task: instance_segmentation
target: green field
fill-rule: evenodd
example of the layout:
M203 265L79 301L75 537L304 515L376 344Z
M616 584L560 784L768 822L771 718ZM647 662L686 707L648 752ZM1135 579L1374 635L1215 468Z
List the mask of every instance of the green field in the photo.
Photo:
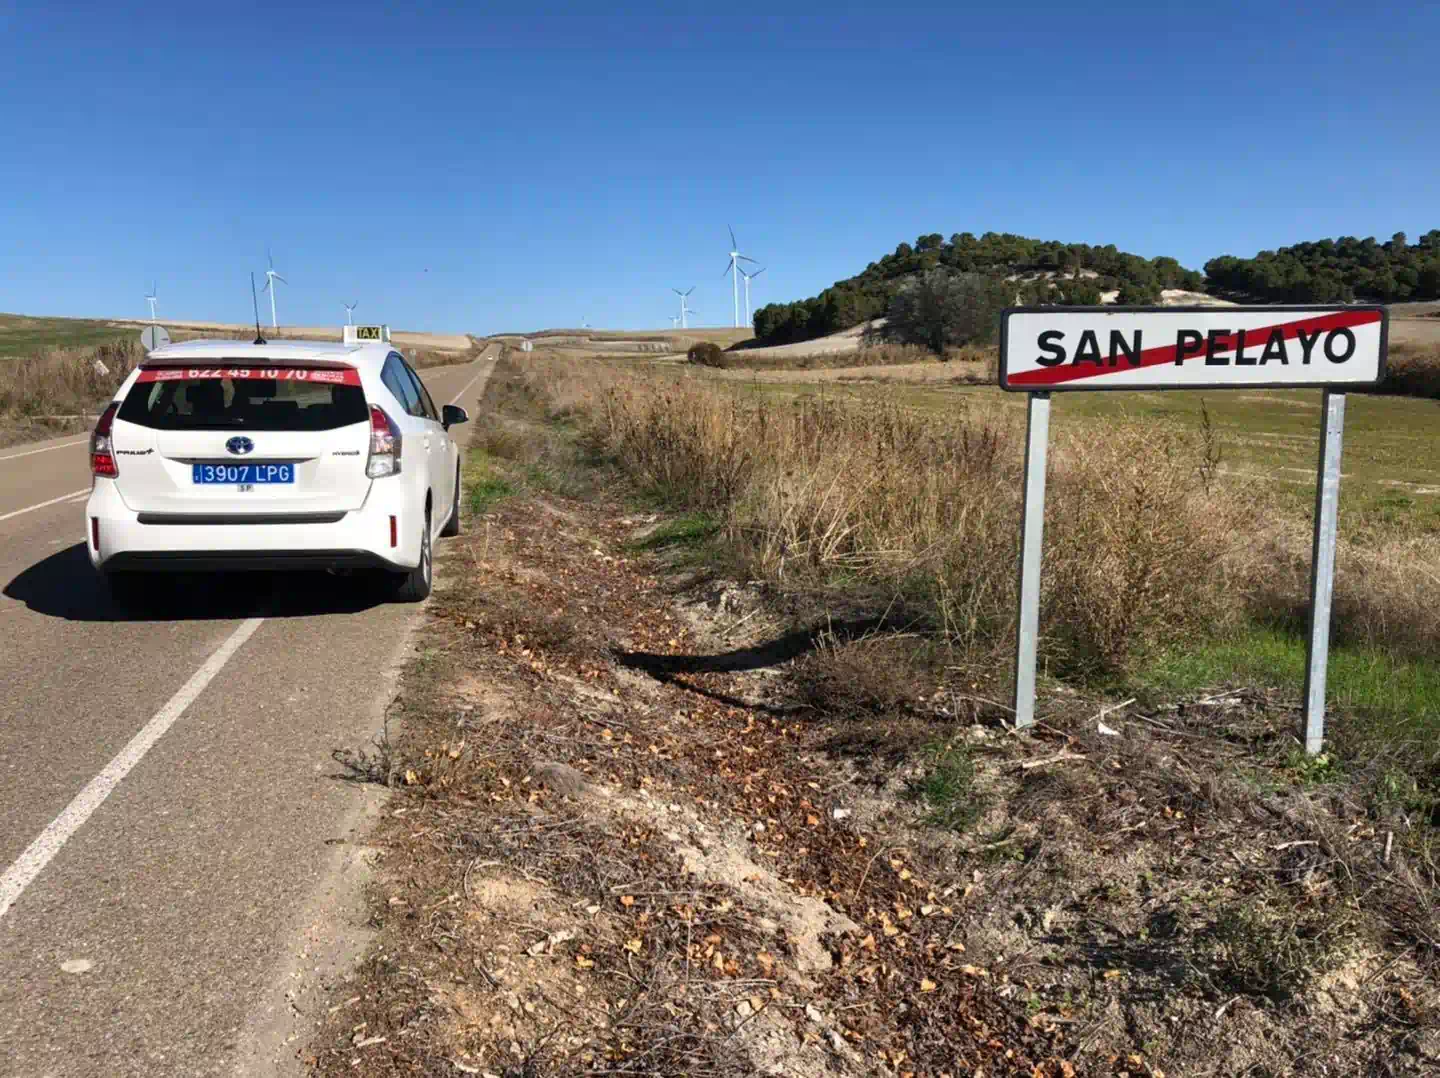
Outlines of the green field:
M55 348L86 348L118 340L138 338L139 329L133 326L119 326L107 321L0 314L0 357L24 356Z

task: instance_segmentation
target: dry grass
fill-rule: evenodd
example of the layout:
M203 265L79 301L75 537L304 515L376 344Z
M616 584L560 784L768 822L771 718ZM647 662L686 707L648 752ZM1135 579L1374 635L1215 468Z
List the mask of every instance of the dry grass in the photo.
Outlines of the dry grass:
M664 499L714 512L756 571L790 589L840 589L866 606L896 605L963 648L996 649L1011 630L1015 600L1014 571L1023 431L999 411L974 410L945 419L917 416L898 407L809 400L784 403L742 400L702 382L640 383L614 373L609 388L593 387L588 401L595 436L624 467ZM1046 604L1049 623L1058 627L1051 653L1106 667L1123 667L1144 638L1155 645L1224 620L1233 610L1236 552L1226 547L1225 529L1246 529L1254 517L1254 504L1226 490L1208 488L1195 462L1205 455L1196 433L1171 426L1119 430L1103 445L1072 435L1056 439L1050 500ZM576 376L565 368L529 366L530 378L558 390Z
M0 421L8 425L31 418L94 414L112 396L126 376L144 356L139 342L122 341L87 349L51 349L32 356L0 362Z
M1432 661L1440 641L1440 535L1426 528L1397 527L1386 529L1369 529L1343 537L1337 561L1335 602L1332 617L1332 642L1337 645L1358 645L1405 658ZM1253 538L1255 560L1250 610L1262 621L1300 632L1305 627L1308 607L1311 529L1308 519L1271 519Z
M971 401L946 416L916 413L895 405L806 398L789 401L742 399L720 384L697 378L657 378L532 354L520 375L532 396L580 418L599 450L667 503L706 511L723 522L726 536L754 572L793 591L823 591L869 609L895 609L967 651L1003 652L1012 633L1024 425L1013 412ZM1308 600L1309 527L1293 507L1265 490L1217 480L1215 432L1175 420L1109 420L1052 434L1042 620L1051 672L1117 672L1176 642L1214 636L1256 617L1272 622L1296 618ZM1440 536L1404 527L1348 534L1342 542L1336 604L1336 639L1412 656L1431 654L1440 638Z

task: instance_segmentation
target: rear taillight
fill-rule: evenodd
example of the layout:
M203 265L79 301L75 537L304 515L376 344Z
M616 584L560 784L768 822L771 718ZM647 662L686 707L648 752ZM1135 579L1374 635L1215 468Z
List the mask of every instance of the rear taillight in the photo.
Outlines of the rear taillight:
M111 441L111 433L114 417L120 406L120 401L113 401L100 416L90 440L90 453L92 474L97 477L114 478L118 476L118 469Z
M402 436L400 431L384 410L373 403L370 407L370 418L371 428L369 454L366 467L366 475L372 479L396 474L401 471Z

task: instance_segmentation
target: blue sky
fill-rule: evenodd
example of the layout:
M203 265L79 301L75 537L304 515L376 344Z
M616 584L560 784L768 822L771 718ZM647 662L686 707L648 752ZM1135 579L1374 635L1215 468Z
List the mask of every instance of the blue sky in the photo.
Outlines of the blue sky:
M8 6L0 0L0 33L8 58L0 84L0 310L40 314L140 317L150 279L159 279L161 317L240 321L250 316L249 271L264 272L267 242L291 284L278 294L282 324L341 323L344 299L359 299L357 315L402 327L482 333L553 326L669 327L676 287L698 286L691 302L703 324L731 323L727 224L769 271L754 283L755 305L810 295L922 233L1004 231L1176 257L1188 266L1319 236L1419 234L1440 224L1440 86L1432 66L1440 9L1425 4L1184 4L826 5L826 16L774 16L742 3L546 7L284 3Z

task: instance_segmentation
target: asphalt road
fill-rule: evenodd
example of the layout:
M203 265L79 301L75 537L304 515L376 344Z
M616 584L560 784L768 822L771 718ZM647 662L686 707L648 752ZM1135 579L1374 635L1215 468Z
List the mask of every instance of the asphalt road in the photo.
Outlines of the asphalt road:
M90 482L85 439L73 437L0 451L0 930L0 1076L227 1074L256 1059L255 1031L274 1010L276 979L294 975L302 937L326 934L323 891L334 884L340 840L351 841L369 792L343 780L331 750L369 742L417 607L377 604L341 579L318 575L200 579L146 620L129 620L109 602L83 547L83 506ZM457 401L474 412L492 363L486 359L421 373L437 402Z

